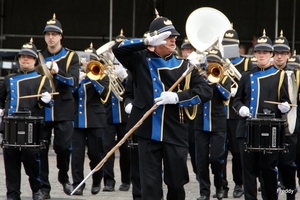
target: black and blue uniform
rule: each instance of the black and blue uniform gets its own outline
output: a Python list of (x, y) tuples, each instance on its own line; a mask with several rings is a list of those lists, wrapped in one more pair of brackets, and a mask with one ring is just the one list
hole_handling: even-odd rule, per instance
[(72, 148), (71, 145), (73, 130), (73, 123), (75, 115), (74, 100), (71, 88), (78, 85), (79, 73), (80, 66), (79, 57), (75, 51), (62, 47), (58, 53), (52, 55), (47, 49), (44, 49), (40, 52), (46, 61), (44, 62), (53, 61), (57, 63), (59, 69), (58, 73), (53, 75), (53, 81), (56, 92), (59, 92), (59, 95), (54, 95), (53, 98), (56, 104), (51, 108), (47, 108), (45, 111), (45, 125), (43, 131), (43, 138), (48, 141), (46, 148), (41, 151), (41, 168), (42, 166), (41, 178), (43, 185), (42, 189), (45, 194), (50, 193), (51, 187), (48, 176), (49, 172), (48, 154), (52, 133), (54, 133), (53, 148), (57, 156), (57, 168), (59, 169), (58, 176), (58, 181), (62, 184), (69, 183), (69, 178), (68, 174), (70, 161), (70, 157)]
[[(38, 74), (35, 70), (30, 72), (20, 72), (6, 76), (0, 90), (0, 108), (5, 110), (5, 115), (11, 115), (16, 112), (23, 111), (30, 112), (32, 116), (44, 117), (44, 107), (46, 106), (50, 108), (53, 104), (53, 99), (46, 105), (40, 98), (42, 97), (32, 98), (26, 98), (20, 99), (19, 97), (30, 95), (38, 95), (46, 91), (50, 93), (52, 92), (49, 79), (45, 76)], [(5, 175), (7, 190), (7, 198), (16, 199), (16, 200), (20, 199), (21, 191), (21, 164), (22, 162), (26, 173), (29, 177), (29, 181), (32, 192), (34, 193), (41, 189), (42, 183), (40, 179), (40, 174), (41, 170), (40, 165), (40, 148), (29, 148), (31, 147), (23, 148), (14, 147), (10, 148), (3, 148), (4, 163), (5, 169)], [(33, 133), (42, 136), (42, 132), (38, 133)], [(8, 134), (19, 134), (16, 132), (12, 132)], [(2, 132), (6, 130), (1, 129)]]
[[(142, 197), (144, 200), (151, 199), (160, 199), (162, 195), (161, 185), (162, 183), (162, 162), (164, 167), (164, 181), (168, 187), (167, 199), (184, 199), (185, 195), (184, 186), (189, 180), (188, 172), (186, 163), (188, 151), (188, 120), (183, 108), (208, 101), (212, 96), (212, 92), (211, 88), (195, 69), (185, 79), (179, 83), (173, 92), (177, 92), (179, 99), (179, 104), (172, 104), (162, 105), (157, 108), (139, 125), (134, 134), (138, 136)], [(137, 91), (132, 102), (133, 106), (127, 126), (128, 130), (134, 126), (154, 104), (154, 99), (159, 97), (163, 91), (168, 91), (171, 86), (180, 78), (187, 69), (188, 62), (182, 59), (175, 57), (172, 53), (164, 59), (154, 52), (146, 51), (145, 39), (135, 39), (133, 40), (125, 40), (121, 43), (114, 46), (113, 51), (116, 57), (132, 74)]]

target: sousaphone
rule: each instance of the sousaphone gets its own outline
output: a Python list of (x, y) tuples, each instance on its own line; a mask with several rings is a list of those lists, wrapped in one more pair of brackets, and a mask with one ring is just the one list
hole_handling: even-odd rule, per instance
[(191, 13), (187, 19), (186, 24), (186, 33), (187, 37), (190, 42), (198, 51), (203, 52), (208, 49), (219, 41), (222, 41), (224, 34), (227, 30), (231, 28), (230, 22), (224, 14), (218, 10), (210, 7), (202, 7), (195, 10)]

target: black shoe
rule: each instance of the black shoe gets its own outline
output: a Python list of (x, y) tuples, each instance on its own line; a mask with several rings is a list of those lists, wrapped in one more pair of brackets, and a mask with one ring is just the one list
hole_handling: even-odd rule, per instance
[(209, 200), (210, 198), (206, 196), (200, 196), (200, 197), (196, 199), (198, 200)]
[(110, 186), (108, 185), (104, 187), (102, 191), (107, 192), (111, 192), (115, 190), (113, 186)]
[(236, 198), (240, 198), (244, 193), (243, 189), (241, 185), (236, 185), (233, 192), (233, 197)]
[[(83, 193), (84, 187), (82, 186), (78, 188), (73, 194), (74, 195), (83, 195)], [(74, 185), (73, 188), (72, 193), (73, 191), (77, 186), (75, 187)]]
[[(224, 190), (222, 189), (216, 189), (216, 198), (219, 200), (223, 199), (224, 197)], [(228, 194), (227, 195), (228, 197)]]
[(42, 191), (40, 190), (36, 191), (38, 192), (34, 192), (32, 196), (33, 200), (44, 200), (44, 195)]
[(51, 192), (42, 190), (42, 192), (45, 200), (46, 199), (51, 199), (50, 193)]
[(72, 193), (73, 189), (73, 188), (70, 182), (64, 182), (66, 183), (62, 183), (64, 193), (68, 195), (70, 195)]
[(282, 189), (280, 190), (285, 190), (286, 189), (284, 185), (280, 182), (278, 184), (278, 188)]
[[(229, 189), (225, 190), (224, 190), (223, 194), (223, 198), (228, 198), (228, 193)], [(213, 194), (213, 198), (217, 198), (217, 195), (215, 194)]]
[(100, 184), (98, 185), (92, 185), (91, 192), (93, 194), (98, 194), (100, 190)]
[(119, 188), (120, 191), (128, 191), (130, 188), (130, 184), (122, 183)]

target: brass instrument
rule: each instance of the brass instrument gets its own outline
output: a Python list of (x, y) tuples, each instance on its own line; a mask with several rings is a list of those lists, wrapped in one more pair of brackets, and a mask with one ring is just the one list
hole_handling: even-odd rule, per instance
[(228, 58), (224, 59), (223, 60), (223, 65), (224, 75), (226, 75), (231, 79), (232, 83), (231, 88), (237, 88), (238, 86), (238, 84), (235, 79), (240, 80), (241, 76), (240, 72), (237, 70), (235, 66), (233, 66), (233, 65)]
[(124, 94), (125, 90), (125, 88), (122, 83), (123, 81), (122, 79), (118, 77), (118, 75), (114, 72), (115, 66), (116, 65), (111, 62), (113, 61), (108, 60), (105, 56), (101, 55), (98, 55), (100, 59), (100, 62), (104, 64), (105, 68), (104, 69), (104, 73), (109, 77), (110, 81), (110, 83), (111, 89), (117, 98), (121, 101), (123, 101), (122, 95)]
[(102, 78), (104, 73), (104, 66), (98, 61), (93, 60), (89, 62), (86, 67), (87, 76), (92, 80), (98, 80)]
[(225, 75), (224, 70), (221, 64), (217, 63), (211, 63), (205, 68), (207, 69), (200, 68), (199, 71), (200, 75), (202, 75), (206, 77), (210, 82), (210, 84), (217, 83), (221, 81)]

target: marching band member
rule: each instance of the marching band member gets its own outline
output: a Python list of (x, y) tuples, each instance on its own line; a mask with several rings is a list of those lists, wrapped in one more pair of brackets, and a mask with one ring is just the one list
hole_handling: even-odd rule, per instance
[[(80, 64), (79, 57), (76, 52), (67, 48), (62, 46), (63, 32), (61, 24), (56, 18), (54, 14), (52, 19), (47, 22), (43, 32), (45, 41), (48, 47), (40, 51), (45, 60), (47, 68), (50, 70), (53, 75), (54, 86), (59, 95), (54, 96), (55, 105), (51, 108), (46, 108), (45, 113), (45, 123), (43, 137), (46, 141), (51, 141), (52, 130), (54, 130), (54, 141), (53, 148), (57, 156), (58, 180), (60, 184), (62, 184), (64, 193), (70, 195), (73, 189), (69, 179), (68, 173), (69, 169), (71, 150), (72, 149), (71, 145), (73, 130), (74, 112), (75, 114), (74, 105), (74, 99), (72, 93), (71, 87), (76, 87), (78, 84)], [(49, 181), (49, 165), (48, 160), (49, 142), (41, 152), (41, 180), (43, 184), (42, 189), (46, 199), (51, 199), (50, 195), (51, 185)]]
[[(136, 129), (135, 134), (138, 139), (139, 155), (142, 195), (143, 200), (161, 199), (162, 195), (162, 177), (168, 188), (167, 197), (168, 200), (181, 200), (185, 199), (185, 193), (184, 186), (189, 180), (187, 165), (188, 143), (188, 122), (187, 117), (183, 111), (184, 106), (194, 105), (208, 101), (212, 97), (212, 92), (211, 88), (204, 79), (196, 70), (192, 71), (190, 75), (178, 85), (174, 91), (167, 91), (182, 75), (187, 69), (188, 61), (176, 58), (173, 53), (176, 47), (176, 38), (179, 34), (176, 30), (171, 21), (167, 17), (158, 17), (152, 21), (149, 28), (150, 36), (145, 39), (141, 39), (125, 40), (119, 44), (113, 45), (113, 51), (118, 60), (130, 71), (136, 82), (137, 91), (132, 104), (133, 106), (127, 126), (127, 129), (131, 129), (156, 102), (158, 108)], [(154, 46), (154, 52), (146, 51), (147, 45)]]
[[(130, 163), (130, 177), (132, 185), (132, 194), (133, 200), (140, 200), (141, 198), (141, 190), (140, 175), (139, 162), (138, 151), (138, 147), (135, 135), (131, 135), (131, 137), (129, 140), (130, 154), (131, 158)], [(129, 116), (129, 121), (130, 119), (130, 114), (133, 106), (132, 103), (133, 102), (136, 91), (136, 86), (134, 82), (133, 78), (130, 72), (128, 72), (128, 78), (126, 84), (124, 93), (123, 98), (124, 103), (125, 111)]]
[[(44, 106), (50, 107), (54, 104), (50, 94), (52, 90), (49, 79), (43, 75), (36, 72), (35, 67), (38, 63), (37, 47), (31, 41), (24, 44), (18, 54), (18, 59), (20, 67), (20, 71), (15, 74), (11, 74), (6, 76), (0, 90), (0, 108), (1, 118), (3, 115), (11, 115), (15, 112), (22, 111), (29, 111), (32, 116), (44, 116)], [(20, 148), (3, 148), (3, 152), (5, 172), (6, 190), (7, 188), (6, 195), (7, 199), (16, 200), (20, 200), (21, 190), (21, 164), (22, 162), (26, 173), (29, 177), (29, 182), (32, 192), (32, 196), (33, 200), (41, 200), (45, 199), (41, 190), (42, 186), (40, 179), (40, 149), (27, 147), (25, 148)], [(18, 98), (29, 94), (31, 95), (36, 94), (41, 94), (41, 97), (35, 98), (18, 99)], [(42, 133), (36, 133), (34, 134), (42, 135)], [(3, 132), (3, 126), (1, 132)], [(15, 134), (11, 132), (10, 134)]]
[[(232, 107), (238, 86), (239, 79), (237, 77), (233, 77), (236, 84), (232, 84), (231, 91), (231, 97), (229, 103), (225, 104), (226, 108), (227, 116), (227, 132), (225, 153), (224, 174), (223, 188), (224, 190), (224, 197), (228, 196), (227, 194), (229, 189), (228, 185), (227, 176), (227, 163), (228, 149), (231, 153), (232, 157), (232, 174), (235, 185), (233, 193), (233, 198), (240, 198), (243, 194), (243, 187), (242, 168), (241, 157), (238, 142), (236, 138), (236, 131), (237, 125), (241, 117), (236, 113)], [(252, 63), (249, 58), (240, 55), (229, 59), (231, 63), (236, 69), (240, 75), (245, 71), (253, 69)], [(237, 49), (239, 44), (239, 39), (237, 31), (233, 29), (230, 29), (225, 32), (222, 42), (223, 47), (225, 52), (227, 44), (232, 48), (235, 44)], [(228, 50), (234, 51), (233, 49)]]
[[(196, 144), (196, 154), (198, 179), (200, 184), (200, 197), (196, 200), (209, 200), (210, 194), (210, 182), (209, 163), (211, 166), (212, 172), (214, 175), (214, 185), (216, 189), (216, 198), (220, 199), (224, 198), (223, 181), (223, 169), (225, 150), (226, 128), (226, 115), (224, 107), (224, 101), (228, 101), (230, 97), (230, 92), (231, 80), (226, 76), (221, 76), (217, 82), (211, 82), (211, 86), (213, 90), (213, 96), (211, 100), (198, 106), (198, 109), (194, 124)], [(216, 64), (222, 68), (222, 57), (221, 53), (218, 49), (212, 48), (206, 57), (208, 66), (207, 64), (206, 71), (211, 65)]]
[(296, 56), (296, 50), (294, 50), (294, 55), (289, 58), (288, 61), (288, 65), (294, 68), (295, 69), (296, 85), (296, 90), (297, 90), (296, 94), (298, 98), (297, 97), (297, 118), (295, 130), (294, 134), (298, 135), (297, 136), (296, 159), (295, 162), (296, 162), (297, 172), (298, 183), (300, 186), (300, 141), (300, 119), (298, 116), (300, 116), (300, 89), (299, 91), (300, 87), (300, 58), (297, 54)]
[[(104, 153), (106, 154), (115, 146), (116, 142), (116, 135), (117, 137), (117, 142), (123, 138), (126, 133), (125, 129), (126, 127), (128, 116), (124, 109), (124, 102), (117, 98), (119, 94), (116, 94), (112, 91), (107, 102), (105, 104), (107, 119), (107, 126), (103, 138), (103, 143)], [(128, 147), (128, 143), (127, 141), (119, 147), (120, 156), (120, 160), (121, 182), (122, 182), (118, 189), (121, 191), (128, 191), (130, 187), (130, 150)], [(115, 183), (116, 183), (114, 175), (114, 167), (115, 153), (103, 164), (104, 178), (104, 186), (103, 191), (110, 192), (115, 190)], [(125, 68), (124, 68), (117, 59), (113, 60), (115, 67), (114, 71), (124, 85), (128, 75)], [(115, 39), (117, 43), (125, 39), (125, 37), (121, 29), (121, 33)]]
[[(106, 99), (109, 94), (109, 78), (103, 72), (104, 69), (101, 69), (99, 76), (92, 77), (88, 75), (92, 73), (88, 68), (89, 64), (102, 68), (95, 50), (92, 45), (83, 51), (90, 55), (90, 61), (85, 63), (84, 66), (85, 72), (81, 71), (80, 74), (79, 85), (73, 89), (73, 94), (75, 102), (75, 111), (74, 130), (72, 138), (72, 148), (73, 146), (71, 161), (73, 184), (73, 188), (76, 188), (84, 179), (84, 164), (86, 148), (87, 145), (87, 154), (90, 161), (89, 165), (92, 171), (96, 167), (103, 157), (102, 137), (103, 137), (106, 125), (106, 113), (104, 105)], [(102, 168), (92, 175), (93, 183), (92, 181), (91, 194), (97, 194), (100, 190), (100, 185), (103, 174)], [(84, 184), (74, 192), (74, 195), (82, 195), (85, 184)]]
[[(273, 55), (273, 49), (272, 42), (268, 36), (266, 36), (264, 31), (263, 36), (259, 37), (255, 46), (254, 50), (257, 61), (257, 67), (242, 74), (237, 92), (233, 103), (234, 107), (242, 118), (239, 122), (237, 129), (237, 137), (239, 140), (243, 171), (244, 183), (244, 196), (246, 200), (257, 199), (257, 184), (256, 179), (260, 176), (262, 195), (263, 199), (278, 199), (277, 190), (277, 173), (276, 166), (278, 159), (278, 154), (276, 153), (271, 154), (261, 152), (245, 151), (245, 143), (247, 136), (246, 118), (251, 117), (256, 118), (258, 113), (264, 113), (264, 109), (267, 109), (274, 113), (276, 118), (281, 118), (282, 114), (289, 112), (290, 108), (289, 104), (290, 102), (288, 92), (287, 75), (282, 71), (277, 69), (271, 65), (270, 61)], [(278, 105), (263, 102), (266, 100), (283, 102)]]
[[(189, 131), (189, 153), (191, 160), (193, 171), (197, 177), (196, 156), (195, 158), (196, 148), (195, 139), (194, 126), (194, 120), (190, 120)], [(195, 49), (191, 44), (187, 38), (185, 38), (181, 46), (181, 52), (182, 56), (184, 59), (188, 59), (188, 56), (191, 55), (192, 52), (195, 52)]]
[[(286, 133), (285, 139), (285, 143), (288, 144), (287, 147), (288, 153), (279, 154), (278, 169), (279, 177), (280, 181), (281, 189), (289, 190), (293, 191), (290, 193), (286, 193), (287, 197), (287, 200), (295, 200), (295, 195), (297, 191), (296, 184), (296, 166), (295, 162), (296, 156), (297, 134), (291, 133)], [(287, 76), (295, 76), (293, 68), (288, 65), (288, 60), (291, 54), (289, 44), (287, 39), (283, 36), (283, 32), (281, 30), (280, 36), (275, 39), (273, 43), (274, 51), (274, 57), (273, 62), (275, 67), (280, 70), (290, 71), (292, 74)], [(295, 88), (288, 88), (294, 92), (298, 90)], [(296, 87), (292, 84), (289, 84), (288, 87)], [(295, 77), (294, 79), (290, 79), (295, 82)], [(290, 98), (291, 102), (293, 100)], [(295, 96), (295, 98), (299, 99)], [(297, 94), (290, 94), (295, 95)]]

